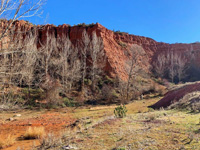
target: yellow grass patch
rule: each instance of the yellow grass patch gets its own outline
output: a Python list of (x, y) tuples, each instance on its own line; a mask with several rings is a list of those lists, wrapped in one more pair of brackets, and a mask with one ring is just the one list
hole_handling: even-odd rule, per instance
[(44, 127), (29, 127), (26, 131), (24, 137), (24, 139), (36, 139), (44, 137), (45, 133), (45, 131)]
[(117, 106), (101, 106), (99, 107), (92, 107), (91, 106), (90, 111), (100, 110), (111, 109), (113, 108), (113, 109)]
[(0, 149), (3, 149), (4, 148), (12, 145), (16, 142), (16, 138), (12, 135), (8, 135), (7, 137), (0, 137)]

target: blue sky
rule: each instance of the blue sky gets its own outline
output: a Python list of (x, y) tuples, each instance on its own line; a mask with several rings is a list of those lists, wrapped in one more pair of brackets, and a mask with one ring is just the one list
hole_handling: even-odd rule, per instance
[(56, 0), (47, 0), (46, 4), (43, 8), (44, 12), (41, 19), (35, 17), (28, 20), (36, 24), (44, 24), (48, 23), (56, 25), (64, 24), (64, 23), (72, 25), (85, 22), (86, 24), (98, 22), (107, 28), (113, 30), (118, 30), (132, 34), (144, 36), (152, 38), (160, 42), (175, 43), (177, 42), (182, 43), (189, 43), (193, 42), (200, 41), (200, 0)]

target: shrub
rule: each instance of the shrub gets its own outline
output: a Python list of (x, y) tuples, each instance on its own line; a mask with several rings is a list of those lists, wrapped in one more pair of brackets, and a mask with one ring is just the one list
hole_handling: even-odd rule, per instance
[(112, 97), (115, 98), (119, 98), (120, 94), (119, 96), (119, 92), (118, 94), (115, 90), (112, 90)]
[(88, 24), (83, 23), (79, 23), (79, 24), (73, 26), (84, 27), (93, 27), (95, 24), (94, 23)]
[(147, 116), (147, 120), (150, 121), (156, 120), (157, 116), (153, 114), (151, 114)]
[(125, 34), (129, 34), (126, 32), (122, 32), (119, 30), (115, 31), (114, 29), (113, 32), (121, 35)]
[(116, 107), (114, 111), (115, 116), (119, 118), (124, 118), (126, 116), (127, 110), (126, 106), (125, 105), (121, 105), (117, 107)]
[(38, 139), (44, 137), (45, 133), (44, 127), (29, 127), (26, 131), (25, 136), (24, 134), (24, 139)]
[(107, 84), (113, 84), (114, 83), (113, 79), (108, 76), (105, 76), (105, 78), (104, 83)]
[(43, 137), (40, 141), (40, 146), (37, 148), (41, 150), (42, 149), (47, 149), (54, 148), (58, 147), (62, 145), (62, 138), (58, 137), (53, 134), (47, 134), (47, 135)]
[(8, 91), (10, 92), (4, 93), (4, 95), (1, 95), (0, 98), (0, 109), (5, 110), (11, 110), (20, 108), (24, 105), (25, 101), (22, 97), (21, 95), (16, 94), (12, 91)]
[(119, 94), (113, 89), (112, 88), (111, 86), (105, 84), (102, 88), (101, 90), (101, 94), (100, 97), (102, 101), (103, 99), (104, 103), (108, 104), (119, 103), (119, 99), (117, 98), (119, 98)]
[(127, 46), (127, 44), (121, 41), (118, 42), (118, 43), (121, 47), (126, 48)]
[(72, 100), (74, 99), (70, 99), (66, 97), (62, 99), (64, 100), (63, 101), (65, 105), (65, 106), (70, 107), (75, 107), (76, 105), (76, 103)]
[(92, 86), (92, 81), (89, 79), (84, 79), (84, 82), (85, 84), (90, 86), (91, 84)]
[(152, 108), (148, 108), (148, 112), (154, 112), (154, 109)]

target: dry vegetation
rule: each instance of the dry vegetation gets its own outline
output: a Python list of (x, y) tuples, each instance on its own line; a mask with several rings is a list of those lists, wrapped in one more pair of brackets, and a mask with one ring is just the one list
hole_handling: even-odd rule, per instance
[(5, 136), (1, 135), (0, 140), (0, 149), (8, 147), (12, 145), (16, 142), (16, 140), (15, 136), (14, 136), (10, 134), (6, 134), (8, 135), (3, 135)]
[[(126, 106), (128, 111), (125, 118), (116, 118), (113, 112), (116, 105), (110, 106), (85, 107), (76, 109), (72, 108), (67, 108), (67, 114), (65, 109), (59, 109), (59, 113), (63, 116), (68, 115), (75, 119), (74, 121), (67, 125), (63, 125), (63, 128), (59, 130), (61, 132), (52, 133), (51, 130), (47, 132), (45, 136), (42, 128), (38, 134), (38, 127), (34, 128), (28, 129), (29, 135), (28, 137), (39, 137), (40, 146), (35, 146), (34, 149), (41, 150), (49, 149), (56, 150), (65, 148), (90, 149), (117, 149), (121, 148), (126, 149), (144, 149), (151, 150), (149, 149), (162, 150), (185, 149), (198, 149), (200, 145), (200, 140), (199, 142), (200, 134), (199, 130), (200, 128), (199, 123), (200, 113), (191, 113), (187, 111), (173, 110), (153, 110), (148, 108), (147, 106), (151, 105), (159, 100), (158, 98), (154, 99), (136, 101), (127, 105)], [(30, 142), (30, 149), (33, 148), (32, 144)], [(58, 117), (54, 114), (54, 118)], [(24, 136), (28, 132), (24, 132)], [(17, 143), (21, 141), (16, 140)], [(47, 113), (44, 110), (43, 113)]]
[(189, 93), (187, 94), (181, 99), (177, 102), (176, 102), (169, 106), (171, 107), (168, 108), (173, 108), (187, 110), (193, 112), (199, 113), (200, 111), (200, 92), (198, 91), (194, 91), (196, 92)]
[(45, 136), (45, 131), (44, 127), (29, 127), (26, 131), (24, 135), (24, 139), (37, 139), (41, 138)]
[(123, 118), (115, 118), (113, 114), (114, 109), (112, 106), (107, 108), (100, 109), (100, 106), (96, 109), (79, 109), (75, 110), (72, 114), (77, 120), (66, 128), (58, 137), (58, 135), (50, 134), (40, 140), (41, 145), (34, 149), (46, 149), (47, 147), (50, 149), (61, 149), (64, 147), (71, 147), (81, 149), (117, 149), (121, 148), (128, 149), (128, 148), (135, 149), (156, 149), (160, 150), (185, 149), (197, 149), (200, 145), (199, 139), (200, 135), (199, 130), (199, 122), (200, 114), (192, 114), (175, 110), (163, 110), (153, 111), (148, 109), (147, 106), (153, 103), (159, 99), (151, 99), (144, 101), (138, 101), (127, 105), (128, 112), (127, 117)]

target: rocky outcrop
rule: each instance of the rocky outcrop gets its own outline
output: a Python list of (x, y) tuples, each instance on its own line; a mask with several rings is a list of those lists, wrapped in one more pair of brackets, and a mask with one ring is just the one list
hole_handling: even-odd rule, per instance
[[(114, 77), (118, 76), (120, 79), (126, 80), (128, 76), (127, 73), (126, 66), (131, 57), (131, 53), (129, 50), (130, 44), (136, 44), (141, 46), (144, 50), (146, 54), (144, 59), (148, 61), (148, 64), (143, 66), (147, 71), (150, 70), (152, 62), (153, 62), (158, 54), (163, 53), (170, 51), (175, 51), (180, 53), (186, 55), (189, 60), (189, 57), (194, 56), (193, 62), (200, 67), (200, 43), (186, 44), (176, 43), (178, 44), (169, 44), (161, 42), (157, 42), (153, 39), (141, 36), (137, 36), (126, 33), (112, 32), (114, 31), (109, 30), (103, 26), (98, 23), (90, 25), (79, 25), (71, 27), (71, 26), (65, 24), (60, 26), (48, 25), (41, 26), (39, 25), (33, 25), (25, 21), (17, 21), (13, 24), (17, 27), (16, 28), (22, 31), (29, 31), (35, 28), (38, 32), (38, 44), (46, 40), (47, 33), (52, 34), (56, 37), (61, 37), (63, 34), (68, 35), (72, 43), (76, 44), (77, 41), (81, 39), (83, 31), (86, 30), (90, 36), (92, 32), (96, 32), (98, 36), (102, 38), (104, 46), (104, 50), (107, 57), (105, 69), (106, 72), (109, 76)], [(2, 28), (6, 23), (6, 20), (1, 20), (1, 24)], [(142, 63), (141, 61), (141, 65), (143, 65)]]

